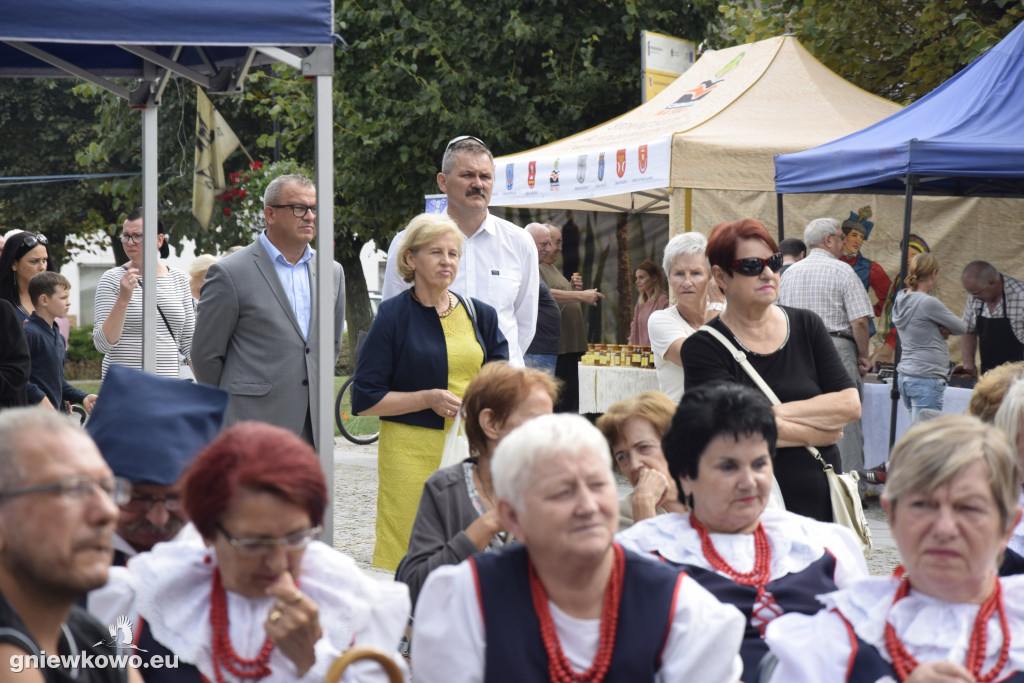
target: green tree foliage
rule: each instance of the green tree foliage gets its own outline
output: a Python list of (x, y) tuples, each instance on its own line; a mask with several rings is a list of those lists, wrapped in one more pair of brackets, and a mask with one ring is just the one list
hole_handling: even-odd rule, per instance
[[(3, 132), (3, 143), (0, 147), (0, 165), (6, 178), (80, 174), (81, 170), (75, 160), (75, 152), (81, 146), (89, 144), (96, 118), (91, 107), (73, 97), (70, 90), (74, 82), (69, 80), (27, 79), (0, 79), (0, 128)], [(0, 184), (0, 232), (23, 230), (45, 234), (49, 240), (48, 256), (58, 269), (73, 253), (75, 249), (106, 238), (91, 227), (87, 218), (89, 213), (104, 208), (97, 196), (98, 180), (72, 180), (57, 182), (28, 181), (7, 181)]]
[[(336, 255), (346, 268), (349, 291), (349, 329), (364, 329), (370, 317), (357, 256), (367, 238), (383, 247), (410, 217), (423, 210), (423, 195), (438, 192), (436, 178), (446, 141), (459, 134), (480, 136), (497, 156), (531, 148), (583, 130), (621, 114), (640, 104), (640, 30), (652, 30), (702, 42), (719, 20), (714, 2), (704, 0), (682, 3), (665, 0), (549, 0), (539, 3), (499, 0), (482, 5), (455, 0), (443, 3), (420, 0), (340, 1), (336, 3), (337, 31), (351, 43), (348, 50), (336, 53), (334, 117), (336, 216)], [(286, 154), (307, 160), (312, 138), (312, 91), (305, 82), (263, 75), (248, 93), (254, 106), (281, 120), (281, 142)], [(272, 145), (273, 136), (265, 135), (260, 145)], [(495, 182), (504, 182), (500, 168)]]
[(916, 100), (947, 80), (1007, 35), (1024, 17), (1024, 0), (779, 0), (763, 2), (744, 0), (719, 6), (727, 27), (725, 34), (733, 42), (751, 42), (788, 32), (794, 34), (808, 50), (832, 70), (863, 89), (904, 105)]

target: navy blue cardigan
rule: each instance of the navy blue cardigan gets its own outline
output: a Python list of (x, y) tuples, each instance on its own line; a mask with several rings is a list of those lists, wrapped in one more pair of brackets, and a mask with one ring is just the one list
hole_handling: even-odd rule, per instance
[[(413, 299), (409, 289), (402, 293), (381, 303), (360, 352), (352, 389), (352, 411), (358, 414), (374, 406), (390, 391), (412, 392), (427, 389), (448, 388), (447, 346), (440, 320), (434, 307), (422, 305)], [(484, 352), (484, 362), (509, 359), (507, 340), (499, 329), (495, 308), (476, 299), (472, 299), (476, 313), (475, 331), (477, 340)], [(410, 425), (438, 429), (444, 429), (444, 419), (431, 410), (426, 410), (380, 418)]]

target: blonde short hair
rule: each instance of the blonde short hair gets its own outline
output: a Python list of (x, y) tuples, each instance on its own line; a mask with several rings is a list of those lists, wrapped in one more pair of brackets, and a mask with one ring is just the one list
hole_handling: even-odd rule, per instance
[(201, 254), (194, 259), (190, 264), (188, 268), (188, 273), (190, 277), (194, 278), (201, 275), (204, 275), (211, 265), (218, 260), (215, 256), (208, 254)]
[(970, 397), (966, 413), (977, 417), (986, 422), (992, 422), (1006, 392), (1014, 381), (1024, 377), (1024, 361), (1005, 363), (990, 369), (980, 376)]
[(1002, 431), (971, 416), (963, 415), (945, 415), (935, 419), (919, 423), (910, 428), (894, 447), (889, 458), (886, 485), (881, 497), (892, 505), (893, 515), (900, 497), (916, 494), (928, 494), (949, 483), (968, 467), (978, 461), (985, 461), (989, 470), (989, 485), (1001, 517), (1003, 531), (1008, 531), (1016, 519), (1014, 513), (1022, 483), (1022, 471), (1014, 448)]
[(630, 419), (637, 418), (646, 419), (661, 438), (668, 429), (678, 406), (676, 402), (660, 391), (648, 390), (614, 404), (596, 420), (596, 425), (605, 437), (610, 447), (614, 448), (615, 443), (622, 439), (626, 424)]
[(396, 266), (399, 274), (405, 282), (412, 282), (414, 278), (414, 269), (406, 263), (405, 254), (410, 251), (415, 254), (421, 248), (445, 235), (452, 234), (456, 236), (458, 252), (460, 259), (462, 254), (462, 244), (465, 238), (463, 234), (453, 220), (445, 213), (425, 213), (415, 216), (406, 227), (402, 243), (400, 244)]

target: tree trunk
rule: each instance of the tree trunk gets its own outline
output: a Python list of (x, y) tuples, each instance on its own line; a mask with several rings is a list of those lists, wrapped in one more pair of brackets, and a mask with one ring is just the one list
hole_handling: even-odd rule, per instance
[(632, 311), (631, 298), (632, 294), (631, 279), (631, 270), (629, 252), (629, 215), (625, 213), (617, 214), (616, 232), (617, 252), (618, 256), (617, 263), (617, 337), (620, 344), (628, 342), (632, 318)]
[(358, 253), (358, 249), (346, 250), (352, 256), (342, 255), (337, 257), (344, 270), (346, 293), (346, 309), (347, 339), (339, 359), (338, 369), (341, 374), (349, 375), (354, 372), (356, 359), (355, 348), (360, 331), (368, 331), (373, 318), (366, 283)]

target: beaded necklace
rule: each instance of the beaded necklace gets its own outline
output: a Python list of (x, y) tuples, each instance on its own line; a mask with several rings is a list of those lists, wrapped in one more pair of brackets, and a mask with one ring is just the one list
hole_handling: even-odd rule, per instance
[[(1002, 596), (1001, 584), (997, 577), (994, 589), (979, 608), (972, 630), (965, 666), (978, 683), (988, 683), (994, 681), (1008, 661), (1011, 639)], [(900, 682), (905, 681), (919, 664), (916, 658), (908, 652), (900, 640), (893, 627), (887, 618), (884, 633), (885, 644)], [(1003, 636), (1003, 640), (998, 659), (994, 666), (986, 674), (980, 674), (985, 658), (987, 639), (987, 622), (995, 612), (998, 612)], [(909, 593), (910, 581), (904, 577), (893, 598), (893, 605)]]
[(239, 679), (259, 679), (272, 674), (271, 670), (267, 665), (274, 646), (268, 635), (258, 655), (252, 659), (241, 658), (234, 650), (230, 641), (226, 593), (222, 584), (219, 568), (214, 567), (211, 591), (210, 619), (213, 632), (212, 655), (215, 678), (218, 683), (224, 683), (224, 678), (221, 672), (221, 665)]
[(590, 668), (585, 673), (576, 673), (562, 650), (549, 608), (547, 594), (531, 561), (529, 565), (529, 577), (533, 604), (540, 623), (541, 637), (548, 657), (550, 682), (555, 683), (595, 683), (603, 681), (610, 665), (614, 648), (624, 574), (625, 553), (618, 544), (613, 544), (614, 558), (611, 574), (605, 592), (600, 621), (599, 647)]
[(751, 621), (758, 628), (762, 637), (770, 619), (781, 614), (781, 610), (772, 596), (767, 592), (766, 587), (770, 580), (771, 549), (763, 523), (759, 522), (754, 534), (755, 560), (752, 570), (748, 572), (738, 572), (719, 554), (705, 526), (691, 513), (690, 524), (697, 533), (701, 541), (701, 548), (704, 556), (714, 569), (726, 575), (738, 584), (756, 587), (757, 591)]

